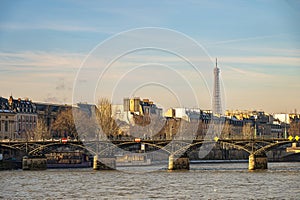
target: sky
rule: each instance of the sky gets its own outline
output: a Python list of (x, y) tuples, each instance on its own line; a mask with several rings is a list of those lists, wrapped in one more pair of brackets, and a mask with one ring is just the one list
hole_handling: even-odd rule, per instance
[(165, 109), (172, 107), (198, 107), (204, 109), (211, 109), (211, 96), (213, 89), (213, 70), (216, 56), (221, 73), (222, 97), (224, 109), (261, 110), (271, 113), (300, 111), (300, 25), (300, 2), (287, 0), (241, 1), (98, 1), (71, 1), (67, 0), (53, 1), (17, 1), (1, 0), (0, 12), (0, 96), (8, 98), (11, 94), (16, 98), (28, 97), (34, 101), (69, 104), (79, 101), (93, 103), (103, 96), (109, 98), (115, 103), (122, 103), (122, 97), (140, 96), (142, 98), (149, 98)]

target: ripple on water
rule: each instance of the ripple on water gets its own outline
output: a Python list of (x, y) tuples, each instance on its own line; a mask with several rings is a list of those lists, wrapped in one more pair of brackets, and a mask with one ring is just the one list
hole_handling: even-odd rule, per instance
[(80, 198), (85, 199), (147, 199), (151, 198), (160, 199), (222, 199), (296, 199), (298, 198), (300, 163), (269, 163), (269, 170), (257, 172), (248, 172), (246, 163), (232, 163), (229, 165), (216, 164), (203, 164), (191, 165), (191, 171), (169, 172), (163, 170), (153, 171), (149, 173), (129, 173), (122, 171), (94, 171), (91, 169), (54, 169), (43, 171), (1, 171), (0, 176), (1, 194), (0, 198), (7, 199), (76, 199)]

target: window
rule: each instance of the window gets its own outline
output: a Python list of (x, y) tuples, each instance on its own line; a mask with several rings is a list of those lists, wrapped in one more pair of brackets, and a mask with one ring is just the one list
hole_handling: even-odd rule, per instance
[(145, 114), (149, 114), (149, 108), (146, 108), (145, 110)]
[(5, 132), (8, 132), (8, 121), (5, 121)]

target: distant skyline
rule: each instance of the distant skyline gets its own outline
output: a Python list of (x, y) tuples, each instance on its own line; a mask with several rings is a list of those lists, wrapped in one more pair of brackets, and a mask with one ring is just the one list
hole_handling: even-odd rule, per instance
[[(28, 97), (34, 101), (58, 103), (72, 103), (73, 85), (79, 68), (90, 51), (103, 41), (121, 32), (133, 29), (147, 27), (158, 27), (174, 30), (183, 33), (197, 41), (207, 52), (211, 62), (203, 74), (212, 78), (215, 59), (217, 56), (226, 98), (226, 109), (236, 109), (263, 110), (270, 113), (300, 111), (300, 28), (299, 24), (300, 16), (300, 1), (283, 0), (279, 1), (166, 1), (129, 1), (123, 2), (109, 1), (71, 1), (67, 0), (59, 1), (15, 1), (3, 0), (0, 4), (0, 81), (1, 88), (0, 96), (7, 98), (12, 94), (16, 98)], [(123, 86), (135, 88), (135, 94), (143, 98), (149, 98), (166, 108), (179, 105), (172, 100), (171, 93), (177, 90), (168, 90), (169, 94), (166, 94), (167, 89), (158, 84), (148, 85), (141, 85), (142, 81), (135, 87), (129, 74), (119, 83)], [(180, 69), (180, 73), (190, 74), (192, 84), (199, 84), (193, 77), (197, 78), (187, 66), (180, 64), (169, 55), (162, 53), (158, 54), (150, 52), (150, 54), (133, 54), (117, 63), (120, 68), (135, 64), (140, 65), (136, 58), (149, 62), (153, 61), (167, 63), (174, 67)], [(146, 65), (135, 71), (142, 79), (152, 77), (145, 74), (145, 70), (152, 74), (155, 80), (164, 79), (169, 73), (164, 65)], [(199, 107), (203, 109), (210, 108), (208, 92), (201, 89), (196, 89), (197, 95), (206, 101), (200, 101)], [(173, 78), (168, 83), (173, 82), (172, 86), (180, 91), (182, 84), (178, 82), (174, 71)], [(179, 104), (186, 107), (195, 107), (195, 103), (186, 101)], [(102, 94), (106, 96), (106, 91), (100, 91), (98, 97)], [(202, 58), (195, 56), (195, 60)], [(118, 73), (112, 70), (112, 74)], [(165, 40), (171, 39), (166, 36)], [(111, 48), (118, 48), (117, 45)]]

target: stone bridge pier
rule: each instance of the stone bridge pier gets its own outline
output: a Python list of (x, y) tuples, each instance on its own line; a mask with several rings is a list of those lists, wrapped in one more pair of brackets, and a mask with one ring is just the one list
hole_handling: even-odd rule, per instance
[(32, 157), (24, 156), (22, 162), (22, 169), (25, 170), (46, 170), (47, 168), (47, 161), (46, 157)]
[(186, 156), (182, 156), (177, 158), (173, 155), (172, 154), (169, 156), (168, 169), (168, 170), (172, 171), (173, 170), (188, 170), (190, 169), (190, 165), (189, 158)]
[(116, 158), (114, 157), (101, 157), (101, 158), (97, 155), (95, 155), (93, 161), (93, 169), (96, 170), (115, 170), (116, 168)]
[(268, 161), (267, 157), (265, 153), (262, 153), (257, 155), (253, 153), (249, 155), (249, 164), (248, 169), (250, 170), (265, 169), (269, 168), (267, 166)]

